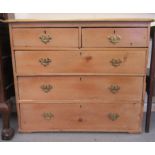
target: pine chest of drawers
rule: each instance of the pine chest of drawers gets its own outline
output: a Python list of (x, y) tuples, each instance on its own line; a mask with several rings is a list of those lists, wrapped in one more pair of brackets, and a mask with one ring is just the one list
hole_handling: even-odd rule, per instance
[(92, 131), (115, 132), (127, 132), (132, 133), (141, 132), (141, 128), (143, 113), (143, 107), (145, 88), (145, 80), (147, 60), (148, 47), (150, 28), (150, 20), (102, 20), (94, 21), (89, 20), (83, 21), (78, 20), (76, 21), (14, 21), (10, 22), (10, 29), (12, 49), (12, 55), (14, 70), (14, 75), (15, 83), (19, 125), (19, 130), (23, 132), (54, 131)]

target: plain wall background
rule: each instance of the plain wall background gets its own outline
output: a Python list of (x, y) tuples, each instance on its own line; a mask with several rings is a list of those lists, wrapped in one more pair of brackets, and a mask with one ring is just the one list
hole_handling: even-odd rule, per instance
[(28, 19), (55, 19), (55, 18), (59, 19), (63, 19), (66, 18), (64, 19), (77, 18), (83, 18), (81, 19), (90, 18), (154, 18), (155, 20), (155, 13), (16, 13), (15, 16), (16, 19), (25, 19), (23, 18)]

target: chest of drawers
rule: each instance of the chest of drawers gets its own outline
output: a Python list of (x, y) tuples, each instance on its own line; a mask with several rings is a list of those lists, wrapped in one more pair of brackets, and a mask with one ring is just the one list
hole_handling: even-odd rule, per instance
[(19, 130), (23, 132), (54, 131), (92, 131), (115, 132), (141, 132), (141, 128), (143, 113), (143, 107), (145, 87), (145, 82), (149, 35), (150, 29), (149, 25), (151, 20), (108, 20), (64, 21), (14, 21), (10, 22), (10, 30), (12, 49), (12, 53), (16, 91), (17, 106), (18, 110)]

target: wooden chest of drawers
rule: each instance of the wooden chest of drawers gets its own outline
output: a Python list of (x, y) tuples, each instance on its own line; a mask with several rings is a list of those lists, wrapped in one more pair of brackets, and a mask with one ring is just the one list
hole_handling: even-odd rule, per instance
[(145, 88), (145, 82), (147, 58), (150, 27), (150, 20), (124, 20), (106, 21), (102, 20), (98, 21), (82, 21), (24, 21), (18, 22), (14, 21), (10, 22), (10, 29), (12, 48), (12, 54), (14, 69), (14, 76), (15, 82), (19, 124), (19, 130), (23, 132), (52, 131), (92, 131), (115, 132), (141, 132), (141, 128), (143, 113), (143, 107)]

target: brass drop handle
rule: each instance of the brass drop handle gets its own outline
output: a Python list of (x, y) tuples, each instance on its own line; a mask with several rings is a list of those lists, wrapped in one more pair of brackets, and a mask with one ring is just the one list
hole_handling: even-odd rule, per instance
[(45, 120), (51, 120), (54, 116), (55, 115), (50, 112), (44, 112), (43, 115), (42, 115)]
[(120, 36), (116, 34), (111, 34), (113, 35), (108, 36), (108, 40), (113, 44), (119, 43), (121, 39), (121, 37)]
[(115, 94), (116, 93), (120, 90), (120, 86), (116, 85), (111, 85), (109, 88), (109, 89), (111, 92), (111, 93)]
[(41, 65), (45, 67), (49, 65), (52, 61), (50, 58), (40, 58), (39, 61)]
[(117, 59), (112, 59), (110, 62), (112, 66), (117, 67), (121, 65), (122, 61), (123, 60)]
[(110, 113), (109, 112), (108, 117), (111, 121), (115, 121), (116, 120), (120, 117), (119, 114), (115, 113)]
[(46, 93), (48, 93), (52, 88), (53, 90), (53, 86), (49, 84), (44, 84), (40, 86), (41, 90)]
[(46, 31), (43, 32), (45, 33), (38, 38), (40, 39), (42, 43), (46, 44), (49, 43), (52, 38), (51, 36), (46, 34)]

